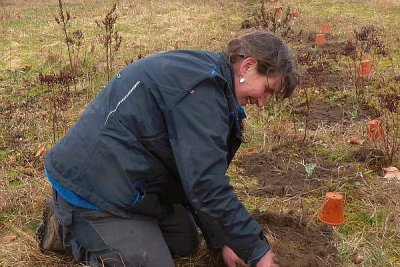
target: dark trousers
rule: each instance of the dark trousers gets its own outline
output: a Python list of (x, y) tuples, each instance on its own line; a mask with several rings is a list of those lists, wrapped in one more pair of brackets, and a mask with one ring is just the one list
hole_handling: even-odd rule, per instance
[(174, 266), (173, 257), (186, 256), (191, 254), (198, 248), (198, 235), (197, 228), (192, 217), (182, 205), (174, 205), (174, 214), (161, 219), (135, 214), (130, 218), (121, 218), (106, 212), (101, 212), (80, 208), (72, 205), (66, 201), (53, 190), (55, 213), (60, 225), (58, 234), (63, 243), (65, 252), (76, 260), (90, 266), (96, 266), (163, 267)]

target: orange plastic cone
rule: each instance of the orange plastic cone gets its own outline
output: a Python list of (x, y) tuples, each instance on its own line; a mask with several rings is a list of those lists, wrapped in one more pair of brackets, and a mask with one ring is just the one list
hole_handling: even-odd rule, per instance
[(360, 76), (364, 77), (370, 75), (372, 71), (372, 62), (370, 60), (366, 59), (367, 60), (362, 60), (360, 64), (360, 68), (359, 72)]
[(322, 33), (324, 33), (325, 34), (330, 32), (331, 28), (329, 24), (328, 23), (324, 23), (322, 26)]
[(367, 129), (368, 139), (371, 141), (375, 142), (379, 141), (384, 140), (385, 136), (385, 129), (384, 129), (382, 121), (377, 119), (376, 119), (369, 121), (367, 125)]
[(323, 34), (317, 34), (316, 37), (315, 41), (317, 45), (324, 45), (326, 42), (325, 35)]
[(293, 11), (292, 13), (292, 17), (295, 18), (299, 18), (300, 14), (299, 11), (295, 10), (297, 11)]
[(323, 222), (330, 225), (337, 226), (335, 225), (340, 225), (344, 223), (344, 203), (342, 194), (337, 192), (327, 192), (325, 198), (325, 200), (321, 209), (318, 215), (318, 218)]

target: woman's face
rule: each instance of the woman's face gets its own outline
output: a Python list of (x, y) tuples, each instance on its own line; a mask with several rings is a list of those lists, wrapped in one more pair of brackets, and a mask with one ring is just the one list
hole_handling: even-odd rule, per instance
[[(265, 101), (277, 91), (281, 90), (284, 79), (283, 75), (279, 74), (274, 74), (266, 75), (258, 73), (256, 67), (256, 61), (251, 58), (247, 58), (241, 62), (235, 63), (241, 65), (234, 66), (236, 95), (239, 103), (243, 106), (249, 104), (253, 104), (260, 108), (263, 108)], [(240, 82), (241, 76), (244, 81)]]

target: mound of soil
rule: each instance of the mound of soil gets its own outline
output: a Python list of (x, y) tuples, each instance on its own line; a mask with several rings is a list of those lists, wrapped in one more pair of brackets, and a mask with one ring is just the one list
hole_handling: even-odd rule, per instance
[[(243, 175), (257, 177), (259, 182), (259, 186), (247, 190), (248, 194), (259, 196), (273, 196), (288, 197), (307, 193), (315, 190), (319, 190), (324, 183), (332, 179), (338, 179), (338, 164), (333, 163), (321, 157), (315, 158), (307, 154), (307, 148), (303, 147), (293, 148), (280, 146), (277, 150), (270, 153), (259, 153), (247, 154), (238, 158), (237, 166), (243, 169)], [(305, 168), (300, 161), (304, 158), (309, 160), (304, 164), (316, 164), (311, 174), (307, 174)], [(351, 172), (351, 167), (349, 166), (348, 170), (342, 166), (341, 169), (341, 177), (345, 177), (345, 171)]]
[(263, 213), (257, 210), (253, 212), (253, 216), (263, 227), (268, 237), (271, 246), (281, 267), (324, 267), (328, 266), (332, 267), (339, 266), (336, 257), (338, 252), (334, 244), (335, 239), (332, 227), (325, 225), (318, 225), (307, 220), (302, 216), (296, 215), (292, 212), (285, 214), (277, 214), (266, 212)]

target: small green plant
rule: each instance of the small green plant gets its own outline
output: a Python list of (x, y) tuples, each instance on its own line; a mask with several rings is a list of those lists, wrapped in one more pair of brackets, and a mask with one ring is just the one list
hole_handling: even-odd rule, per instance
[(305, 161), (303, 158), (299, 163), (304, 167), (307, 175), (307, 177), (311, 177), (314, 172), (316, 167), (317, 167), (317, 164), (315, 163), (311, 163), (309, 164), (305, 163)]
[(110, 11), (109, 11), (102, 21), (95, 20), (96, 23), (99, 28), (105, 31), (103, 35), (99, 36), (102, 44), (105, 50), (106, 57), (107, 71), (107, 78), (109, 82), (110, 80), (114, 59), (116, 53), (119, 49), (121, 44), (122, 38), (118, 31), (115, 28), (115, 24), (118, 17), (115, 12), (116, 8), (116, 4), (114, 4)]

